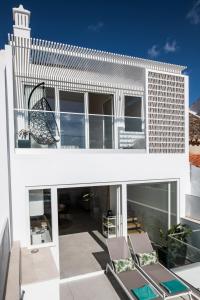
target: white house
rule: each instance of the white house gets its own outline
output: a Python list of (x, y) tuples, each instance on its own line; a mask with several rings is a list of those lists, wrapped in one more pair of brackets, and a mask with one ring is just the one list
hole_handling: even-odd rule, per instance
[[(91, 253), (103, 253), (102, 244), (106, 236), (127, 236), (127, 232), (147, 230), (153, 242), (159, 242), (159, 229), (165, 231), (185, 217), (185, 195), (190, 193), (190, 181), (188, 129), (188, 77), (183, 73), (185, 67), (176, 65), (42, 40), (31, 37), (30, 12), (21, 6), (13, 9), (13, 31), (4, 49), (0, 51), (0, 128), (1, 178), (0, 229), (5, 236), (5, 225), (8, 220), (11, 245), (15, 240), (20, 242), (22, 261), (22, 276), (21, 289), (25, 291), (25, 299), (40, 299), (38, 293), (44, 289), (48, 299), (58, 299), (58, 283), (101, 272), (105, 269)], [(112, 219), (107, 218), (107, 212), (111, 210)], [(2, 243), (1, 248), (10, 246)], [(34, 274), (36, 268), (40, 275)], [(40, 262), (38, 267), (37, 255)]]

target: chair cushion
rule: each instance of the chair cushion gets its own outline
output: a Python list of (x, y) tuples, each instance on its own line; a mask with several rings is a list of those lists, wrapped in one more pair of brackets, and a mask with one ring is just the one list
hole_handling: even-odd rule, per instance
[(152, 300), (158, 298), (159, 296), (149, 284), (147, 284), (143, 286), (138, 288), (131, 289), (131, 292), (135, 295), (138, 300)]
[(141, 266), (145, 266), (158, 263), (158, 259), (156, 251), (153, 251), (149, 253), (138, 253), (137, 256), (139, 261), (139, 265)]
[(135, 264), (132, 258), (130, 257), (131, 258), (117, 260), (113, 260), (113, 262), (116, 274), (117, 273), (119, 273), (127, 271), (135, 270)]
[(175, 293), (179, 293), (188, 291), (188, 287), (183, 284), (182, 282), (177, 279), (172, 280), (163, 282), (160, 282), (160, 283), (170, 294)]

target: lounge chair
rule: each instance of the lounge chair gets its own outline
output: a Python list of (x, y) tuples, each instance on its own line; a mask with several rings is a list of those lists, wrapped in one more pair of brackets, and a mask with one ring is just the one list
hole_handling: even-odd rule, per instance
[[(184, 296), (188, 296), (192, 300), (192, 292), (189, 286), (187, 285), (179, 278), (173, 273), (158, 262), (147, 265), (141, 266), (139, 260), (139, 254), (151, 253), (154, 250), (151, 244), (148, 234), (145, 232), (138, 234), (133, 234), (129, 235), (129, 239), (135, 260), (139, 268), (150, 282), (155, 285), (160, 292), (161, 292), (164, 299), (171, 299)], [(169, 292), (167, 286), (169, 282), (173, 285), (174, 284), (179, 286), (180, 290), (175, 292), (173, 289)], [(186, 288), (184, 292), (185, 286)]]
[(122, 273), (116, 273), (115, 267), (113, 263), (113, 261), (124, 259), (131, 258), (131, 254), (127, 243), (124, 237), (119, 237), (117, 238), (111, 238), (107, 240), (107, 245), (110, 258), (110, 263), (108, 263), (106, 269), (106, 273), (107, 273), (109, 269), (113, 275), (125, 292), (129, 298), (130, 299), (138, 299), (131, 290), (134, 289), (139, 289), (143, 287), (150, 286), (150, 287), (156, 295), (155, 299), (162, 299), (161, 295), (158, 290), (154, 287), (148, 279), (146, 279), (144, 275), (136, 268), (134, 270), (121, 272)]

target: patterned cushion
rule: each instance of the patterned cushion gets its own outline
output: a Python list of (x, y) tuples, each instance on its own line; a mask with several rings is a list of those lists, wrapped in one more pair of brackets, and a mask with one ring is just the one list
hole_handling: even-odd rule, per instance
[(116, 273), (117, 273), (133, 270), (135, 269), (135, 265), (133, 260), (130, 256), (130, 258), (117, 260), (113, 260), (113, 262), (115, 269)]
[(137, 256), (139, 261), (139, 265), (142, 266), (144, 266), (158, 263), (158, 259), (156, 251), (153, 251), (149, 253), (141, 253), (143, 254), (138, 253)]

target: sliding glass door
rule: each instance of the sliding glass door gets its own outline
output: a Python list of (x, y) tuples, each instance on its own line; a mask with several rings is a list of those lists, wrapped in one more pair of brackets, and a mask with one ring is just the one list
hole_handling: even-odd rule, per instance
[[(173, 225), (177, 223), (177, 182), (161, 182), (157, 183), (153, 183), (133, 184), (127, 186), (127, 214), (130, 221), (132, 219), (138, 222), (138, 227), (148, 232), (151, 239), (155, 242), (159, 242), (162, 232), (166, 233), (169, 228)], [(133, 227), (132, 229), (130, 223), (127, 230), (135, 232)]]

